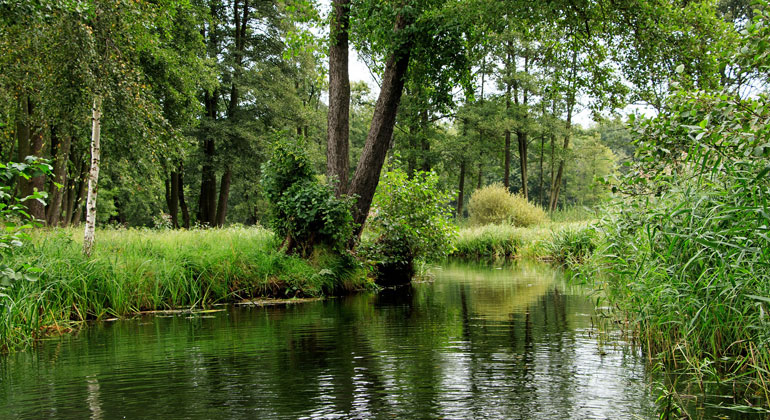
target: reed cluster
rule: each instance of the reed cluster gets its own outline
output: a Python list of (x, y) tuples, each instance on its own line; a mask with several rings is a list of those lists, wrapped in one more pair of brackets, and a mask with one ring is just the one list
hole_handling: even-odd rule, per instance
[(468, 261), (492, 261), (519, 258), (526, 258), (565, 263), (569, 263), (587, 258), (596, 246), (597, 239), (589, 221), (564, 223), (545, 223), (537, 226), (526, 228), (515, 227), (508, 224), (492, 224), (476, 227), (468, 227), (460, 229), (458, 237), (455, 243), (455, 249), (450, 257)]

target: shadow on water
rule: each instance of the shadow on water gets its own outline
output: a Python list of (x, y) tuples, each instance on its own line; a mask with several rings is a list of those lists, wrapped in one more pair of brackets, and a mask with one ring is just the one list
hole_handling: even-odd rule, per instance
[(560, 273), (542, 265), (524, 264), (499, 269), (458, 265), (435, 270), (435, 281), (380, 292), (287, 306), (238, 308), (201, 316), (146, 317), (93, 325), (77, 335), (48, 341), (37, 350), (0, 358), (0, 418), (187, 418), (191, 419), (280, 418), (465, 418), (538, 419), (569, 418), (656, 418), (654, 398), (640, 353), (625, 345), (601, 349), (591, 332), (594, 307), (582, 290), (565, 284)]

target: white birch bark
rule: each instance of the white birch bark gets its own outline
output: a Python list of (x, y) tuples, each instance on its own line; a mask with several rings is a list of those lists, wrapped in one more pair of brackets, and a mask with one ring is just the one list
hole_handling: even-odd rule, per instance
[(100, 127), (101, 109), (102, 103), (101, 99), (98, 95), (94, 98), (92, 114), (91, 164), (89, 176), (86, 211), (86, 218), (84, 238), (83, 251), (86, 256), (90, 256), (92, 251), (95, 235), (96, 209), (98, 186), (98, 180), (100, 164)]

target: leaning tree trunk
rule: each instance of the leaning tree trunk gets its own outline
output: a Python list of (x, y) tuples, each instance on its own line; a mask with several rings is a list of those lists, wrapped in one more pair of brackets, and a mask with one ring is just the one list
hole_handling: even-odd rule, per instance
[(91, 163), (89, 177), (88, 188), (86, 222), (84, 237), (83, 251), (86, 256), (91, 255), (95, 237), (96, 210), (100, 161), (100, 128), (101, 108), (102, 102), (100, 96), (95, 96), (93, 104), (92, 118)]
[[(357, 239), (362, 232), (380, 176), (381, 170), (387, 155), (394, 128), (397, 111), (403, 91), (405, 77), (409, 63), (411, 48), (410, 42), (405, 42), (398, 50), (393, 52), (386, 63), (380, 94), (376, 103), (369, 132), (350, 187), (349, 192), (358, 197), (353, 210), (354, 221), (357, 225), (355, 230), (353, 240)], [(406, 19), (398, 15), (396, 25), (396, 32), (407, 26)]]
[(335, 192), (338, 197), (346, 193), (348, 188), (349, 166), (349, 120), (350, 86), (348, 68), (348, 33), (350, 0), (332, 0), (333, 9), (330, 35), (331, 41), (329, 49), (329, 106), (327, 116), (327, 178), (336, 179)]

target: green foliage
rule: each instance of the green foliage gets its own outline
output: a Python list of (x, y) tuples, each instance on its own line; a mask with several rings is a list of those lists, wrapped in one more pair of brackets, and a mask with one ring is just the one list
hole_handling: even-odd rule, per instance
[(24, 163), (15, 163), (11, 162), (7, 164), (0, 163), (0, 226), (2, 230), (0, 234), (0, 309), (4, 307), (6, 289), (23, 280), (32, 281), (37, 270), (28, 264), (24, 264), (18, 267), (13, 267), (7, 264), (6, 260), (12, 256), (16, 249), (22, 247), (29, 236), (25, 231), (31, 229), (39, 223), (26, 212), (25, 202), (31, 200), (39, 200), (42, 204), (47, 196), (46, 192), (35, 190), (33, 194), (20, 198), (14, 196), (11, 188), (12, 182), (15, 178), (29, 179), (34, 176), (50, 175), (52, 168), (46, 161), (29, 155)]
[(477, 225), (510, 223), (515, 226), (527, 227), (539, 224), (547, 221), (547, 214), (538, 206), (534, 205), (519, 195), (512, 194), (500, 183), (489, 185), (473, 192), (468, 206), (471, 222)]
[(451, 220), (451, 211), (447, 204), (451, 199), (451, 193), (439, 190), (439, 177), (433, 172), (417, 172), (410, 179), (403, 170), (391, 170), (383, 174), (373, 201), (371, 213), (367, 223), (371, 240), (361, 245), (361, 250), (366, 256), (382, 265), (402, 264), (411, 265), (414, 260), (437, 260), (446, 257), (452, 250), (452, 243), (456, 233), (456, 229)]
[(497, 183), (484, 187), (473, 192), (468, 206), (471, 222), (476, 225), (497, 224), (508, 222), (511, 213), (514, 205), (513, 200), (513, 195), (501, 184)]
[[(720, 92), (680, 91), (668, 98), (664, 111), (655, 118), (636, 121), (635, 129), (638, 140), (637, 160), (619, 186), (622, 196), (613, 212), (601, 223), (607, 237), (601, 260), (612, 269), (606, 285), (610, 299), (637, 321), (644, 347), (664, 361), (691, 369), (701, 385), (704, 379), (736, 381), (736, 393), (746, 388), (741, 385), (763, 389), (767, 398), (766, 374), (770, 369), (770, 350), (768, 346), (770, 279), (769, 199), (770, 109), (767, 94), (761, 93), (750, 99), (742, 99), (728, 86)], [(740, 56), (734, 62), (740, 65)]]
[(343, 250), (353, 231), (353, 220), (350, 210), (354, 199), (350, 197), (335, 198), (333, 186), (319, 181), (314, 177), (310, 162), (302, 147), (295, 141), (277, 141), (271, 158), (263, 167), (263, 184), (264, 193), (272, 205), (271, 226), (278, 235), (286, 238), (287, 251), (292, 252), (297, 251), (303, 256), (309, 256), (315, 245), (322, 243), (330, 246), (339, 251)]

